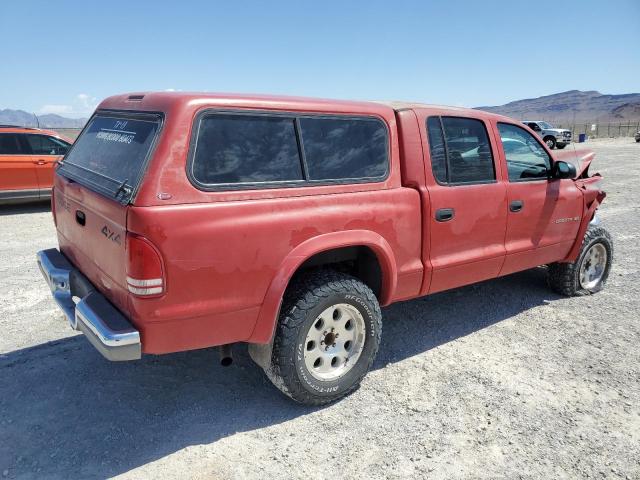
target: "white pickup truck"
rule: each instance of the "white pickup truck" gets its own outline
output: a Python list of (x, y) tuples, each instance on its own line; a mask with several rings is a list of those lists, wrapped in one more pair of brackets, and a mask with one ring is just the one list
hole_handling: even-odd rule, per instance
[(539, 135), (550, 149), (559, 148), (557, 149), (562, 149), (571, 142), (572, 138), (571, 130), (554, 128), (552, 125), (544, 121), (532, 121), (526, 120), (521, 123), (526, 125)]

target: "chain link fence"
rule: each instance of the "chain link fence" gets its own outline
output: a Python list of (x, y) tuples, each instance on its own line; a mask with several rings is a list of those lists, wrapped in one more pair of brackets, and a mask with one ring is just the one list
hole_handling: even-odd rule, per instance
[(640, 120), (628, 121), (602, 123), (594, 122), (574, 122), (555, 122), (549, 121), (554, 127), (571, 130), (575, 142), (579, 134), (585, 134), (591, 138), (606, 138), (633, 137), (640, 129)]

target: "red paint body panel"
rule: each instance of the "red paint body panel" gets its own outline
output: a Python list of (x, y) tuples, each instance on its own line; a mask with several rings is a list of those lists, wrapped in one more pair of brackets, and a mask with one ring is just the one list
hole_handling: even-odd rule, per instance
[[(425, 236), (429, 238), (429, 251), (425, 253), (423, 258), (429, 258), (432, 268), (432, 274), (428, 294), (480, 281), (498, 276), (505, 255), (504, 238), (506, 229), (507, 207), (506, 185), (503, 180), (494, 138), (489, 134), (489, 138), (492, 144), (496, 182), (476, 185), (441, 185), (437, 183), (432, 172), (426, 125), (427, 117), (435, 115), (449, 115), (459, 117), (477, 118), (483, 120), (488, 133), (491, 132), (491, 124), (485, 116), (472, 111), (454, 111), (431, 109), (420, 109), (416, 111), (424, 146), (426, 187), (429, 194), (429, 209), (425, 204), (425, 211), (428, 217), (424, 219)], [(445, 208), (454, 209), (455, 217), (449, 222), (438, 222), (435, 218), (436, 211)]]
[[(552, 223), (556, 216), (587, 215), (583, 193), (571, 180), (509, 184), (495, 122), (518, 122), (481, 111), (419, 105), (402, 108), (381, 104), (278, 97), (171, 93), (151, 93), (134, 102), (126, 94), (106, 99), (98, 109), (162, 112), (164, 125), (133, 204), (124, 206), (56, 175), (55, 213), (61, 250), (118, 309), (140, 330), (144, 353), (164, 353), (237, 342), (267, 343), (271, 340), (284, 291), (294, 273), (312, 255), (349, 245), (366, 247), (376, 256), (381, 272), (379, 299), (382, 305), (471, 283), (566, 257), (578, 232), (580, 221), (569, 225)], [(384, 181), (369, 183), (208, 192), (195, 189), (186, 176), (186, 163), (194, 118), (202, 109), (265, 110), (377, 116), (389, 130), (390, 175)], [(436, 183), (431, 170), (425, 120), (430, 115), (467, 116), (485, 121), (495, 161), (496, 182), (481, 185), (445, 186)], [(163, 259), (164, 292), (154, 298), (140, 297), (127, 292), (126, 235), (139, 235), (151, 243)], [(509, 199), (523, 196), (528, 208), (517, 217), (509, 215)], [(434, 214), (438, 208), (455, 208), (455, 219), (444, 223), (435, 221)], [(86, 226), (77, 225), (76, 209), (86, 213)]]
[[(127, 299), (125, 261), (126, 257), (125, 244), (127, 208), (114, 201), (108, 200), (94, 192), (56, 174), (54, 188), (55, 202), (53, 202), (56, 214), (58, 239), (60, 250), (91, 282), (99, 290), (117, 307), (125, 314), (129, 314)], [(76, 219), (76, 214), (79, 210), (85, 214), (85, 225), (81, 226)], [(106, 226), (114, 235), (115, 241), (107, 240), (102, 231)]]
[(521, 212), (508, 212), (508, 221), (505, 245), (507, 256), (500, 274), (504, 275), (550, 262), (542, 260), (540, 248), (554, 246), (557, 251), (557, 259), (564, 258), (576, 236), (582, 216), (583, 197), (572, 180), (557, 180), (551, 181), (543, 180), (508, 184), (509, 201), (522, 200), (524, 204)]
[[(130, 317), (137, 324), (176, 321), (197, 317), (206, 323), (219, 314), (259, 309), (274, 278), (289, 258), (294, 260), (284, 273), (287, 282), (298, 266), (313, 254), (341, 246), (369, 245), (377, 255), (383, 268), (382, 304), (393, 301), (398, 281), (410, 283), (401, 285), (402, 291), (417, 295), (421, 284), (406, 275), (421, 271), (419, 228), (415, 228), (415, 222), (419, 220), (419, 199), (416, 190), (404, 188), (308, 197), (287, 197), (257, 201), (219, 202), (201, 205), (179, 205), (168, 207), (130, 207), (128, 230), (147, 238), (157, 247), (165, 259), (167, 286), (162, 301), (130, 297)], [(258, 332), (253, 339), (246, 334), (253, 331), (258, 317), (246, 312), (242, 322), (232, 326), (238, 331), (234, 341), (268, 341)], [(270, 317), (277, 313), (277, 306), (268, 307)], [(282, 291), (278, 285), (277, 298), (281, 297)], [(300, 245), (307, 245), (307, 249), (297, 250)], [(366, 232), (370, 238), (364, 238), (361, 232)]]

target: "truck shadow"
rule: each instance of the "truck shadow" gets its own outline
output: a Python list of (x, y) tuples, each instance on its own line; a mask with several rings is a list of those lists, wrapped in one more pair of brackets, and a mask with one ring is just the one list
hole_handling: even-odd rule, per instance
[(44, 200), (39, 200), (25, 203), (15, 204), (8, 204), (0, 205), (0, 216), (4, 216), (20, 214), (25, 214), (49, 212), (51, 209), (51, 203), (49, 199)]
[[(254, 365), (243, 347), (236, 348), (234, 367), (219, 367), (217, 352), (213, 349), (162, 356), (146, 356), (140, 362), (110, 363), (100, 357), (80, 335), (63, 339), (0, 355), (0, 439), (0, 467), (19, 477), (64, 477), (72, 476), (111, 477), (162, 458), (191, 445), (210, 444), (236, 433), (276, 425), (320, 410), (294, 404), (272, 387), (259, 368)], [(383, 340), (374, 368), (379, 369), (472, 333), (527, 310), (559, 298), (545, 287), (543, 269), (536, 269), (481, 284), (394, 305), (383, 311), (385, 318)], [(356, 393), (344, 402), (359, 402)]]

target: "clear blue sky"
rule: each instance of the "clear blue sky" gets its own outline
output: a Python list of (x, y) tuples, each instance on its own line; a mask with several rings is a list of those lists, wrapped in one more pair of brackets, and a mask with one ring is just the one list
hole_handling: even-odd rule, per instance
[(291, 94), (332, 98), (410, 100), (468, 106), (491, 105), (573, 89), (600, 91), (604, 93), (640, 92), (640, 0), (485, 1), (329, 1), (159, 1), (19, 1), (0, 2), (0, 36), (3, 45), (0, 66), (0, 108), (17, 108), (39, 113), (54, 112), (73, 117), (87, 115), (99, 100), (112, 94), (132, 91), (176, 89), (181, 90)]

